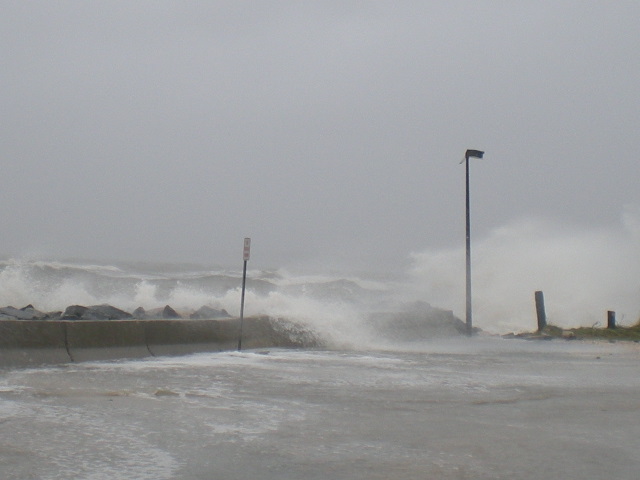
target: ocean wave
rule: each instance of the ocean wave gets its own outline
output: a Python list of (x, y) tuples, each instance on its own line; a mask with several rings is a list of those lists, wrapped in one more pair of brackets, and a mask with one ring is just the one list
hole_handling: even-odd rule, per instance
[[(20, 308), (29, 304), (42, 312), (63, 311), (70, 305), (97, 305), (108, 304), (129, 312), (141, 307), (148, 311), (169, 305), (185, 317), (204, 306), (227, 311), (233, 316), (239, 316), (242, 276), (226, 270), (215, 270), (194, 266), (177, 266), (165, 269), (163, 264), (136, 266), (38, 261), (11, 259), (0, 263), (0, 305)], [(322, 336), (330, 344), (340, 347), (355, 347), (380, 343), (382, 330), (388, 338), (410, 339), (414, 336), (423, 336), (412, 322), (405, 320), (402, 333), (394, 330), (400, 323), (387, 321), (407, 310), (398, 301), (397, 290), (392, 282), (386, 284), (378, 278), (371, 279), (350, 275), (296, 275), (283, 270), (258, 270), (249, 272), (245, 297), (245, 316), (266, 315), (270, 317), (287, 319)]]

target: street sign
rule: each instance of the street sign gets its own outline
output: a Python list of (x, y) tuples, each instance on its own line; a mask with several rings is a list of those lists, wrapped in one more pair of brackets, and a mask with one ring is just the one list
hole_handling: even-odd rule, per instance
[(250, 249), (251, 239), (249, 238), (245, 238), (244, 241), (243, 260), (248, 261), (250, 257)]

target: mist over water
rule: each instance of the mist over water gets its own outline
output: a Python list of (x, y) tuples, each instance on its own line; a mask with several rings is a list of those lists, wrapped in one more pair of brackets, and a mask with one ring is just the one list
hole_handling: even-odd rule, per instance
[[(634, 324), (640, 317), (640, 218), (638, 207), (628, 207), (622, 216), (620, 224), (614, 229), (589, 229), (559, 224), (551, 220), (539, 218), (522, 219), (495, 229), (488, 235), (472, 242), (472, 284), (474, 324), (485, 330), (497, 332), (530, 330), (536, 327), (534, 291), (543, 290), (548, 322), (563, 327), (602, 325), (605, 321), (607, 309), (616, 311), (619, 324)], [(416, 292), (421, 290), (434, 306), (448, 306), (459, 316), (464, 318), (465, 306), (465, 253), (463, 245), (447, 250), (429, 251), (413, 254), (414, 263), (408, 275), (413, 278)]]
[[(565, 327), (603, 324), (608, 309), (616, 311), (619, 325), (634, 324), (640, 316), (640, 222), (637, 208), (628, 208), (616, 230), (581, 229), (539, 218), (518, 220), (495, 229), (486, 237), (472, 240), (473, 309), (475, 326), (492, 333), (531, 330), (536, 327), (534, 291), (543, 290), (549, 323)], [(404, 311), (416, 302), (425, 302), (464, 318), (464, 244), (449, 249), (429, 250), (411, 255), (412, 265), (404, 275), (328, 274), (320, 272), (296, 273), (285, 270), (249, 270), (244, 314), (284, 317), (311, 327), (338, 345), (369, 344), (375, 335), (366, 326), (371, 313)], [(110, 304), (130, 312), (141, 306), (147, 310), (170, 305), (186, 316), (203, 305), (225, 309), (232, 315), (239, 315), (241, 272), (237, 270), (178, 264), (101, 264), (20, 259), (10, 259), (0, 263), (0, 305), (20, 308), (29, 304), (42, 311), (58, 311), (75, 304), (85, 305)]]

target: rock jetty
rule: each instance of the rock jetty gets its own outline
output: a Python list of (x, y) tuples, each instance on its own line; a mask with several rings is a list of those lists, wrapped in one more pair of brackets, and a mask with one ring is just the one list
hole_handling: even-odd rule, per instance
[(131, 313), (108, 304), (88, 306), (78, 305), (69, 305), (64, 311), (42, 312), (30, 304), (21, 308), (10, 306), (0, 307), (0, 320), (121, 320), (136, 319), (141, 320), (146, 319), (150, 320), (159, 319), (216, 319), (231, 318), (230, 314), (224, 309), (217, 309), (205, 305), (192, 312), (180, 312), (168, 305), (164, 307), (153, 309), (147, 311), (142, 307), (138, 307)]

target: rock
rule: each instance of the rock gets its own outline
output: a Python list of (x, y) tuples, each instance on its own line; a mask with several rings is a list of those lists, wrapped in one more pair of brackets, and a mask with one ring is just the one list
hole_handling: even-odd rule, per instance
[(26, 314), (28, 315), (32, 315), (32, 319), (45, 319), (50, 318), (49, 314), (44, 312), (42, 312), (36, 309), (30, 304), (20, 309), (22, 311)]
[(87, 307), (78, 305), (69, 306), (64, 312), (61, 317), (62, 320), (110, 320), (127, 319), (132, 318), (132, 315), (127, 312), (116, 308), (110, 305), (105, 304), (103, 305), (99, 305)]
[(111, 320), (130, 319), (134, 317), (129, 313), (107, 304), (91, 306), (82, 314), (82, 319), (95, 320)]
[(61, 317), (62, 320), (77, 320), (81, 319), (83, 315), (88, 309), (87, 307), (78, 305), (67, 306)]
[(145, 311), (146, 319), (179, 319), (184, 318), (180, 314), (168, 305), (160, 308), (155, 308)]
[(138, 319), (144, 319), (148, 318), (147, 314), (144, 308), (140, 306), (133, 311), (133, 318)]
[(162, 318), (167, 319), (177, 319), (182, 318), (173, 308), (168, 305), (166, 305), (162, 311)]
[(231, 318), (228, 312), (224, 309), (215, 309), (211, 307), (207, 306), (203, 306), (189, 316), (192, 319), (210, 319), (227, 318)]
[(437, 337), (457, 336), (466, 334), (466, 323), (454, 316), (452, 311), (440, 309), (432, 306), (425, 302), (415, 302), (404, 307), (401, 311), (391, 312), (381, 312), (370, 314), (369, 323), (382, 337), (392, 341), (417, 341)]
[(10, 319), (29, 320), (39, 320), (49, 318), (49, 315), (43, 312), (37, 310), (31, 305), (29, 305), (20, 309), (10, 306), (0, 308), (0, 315), (4, 318)]
[(34, 318), (33, 314), (29, 312), (26, 312), (11, 306), (0, 308), (0, 314), (17, 319), (24, 320), (30, 320)]

